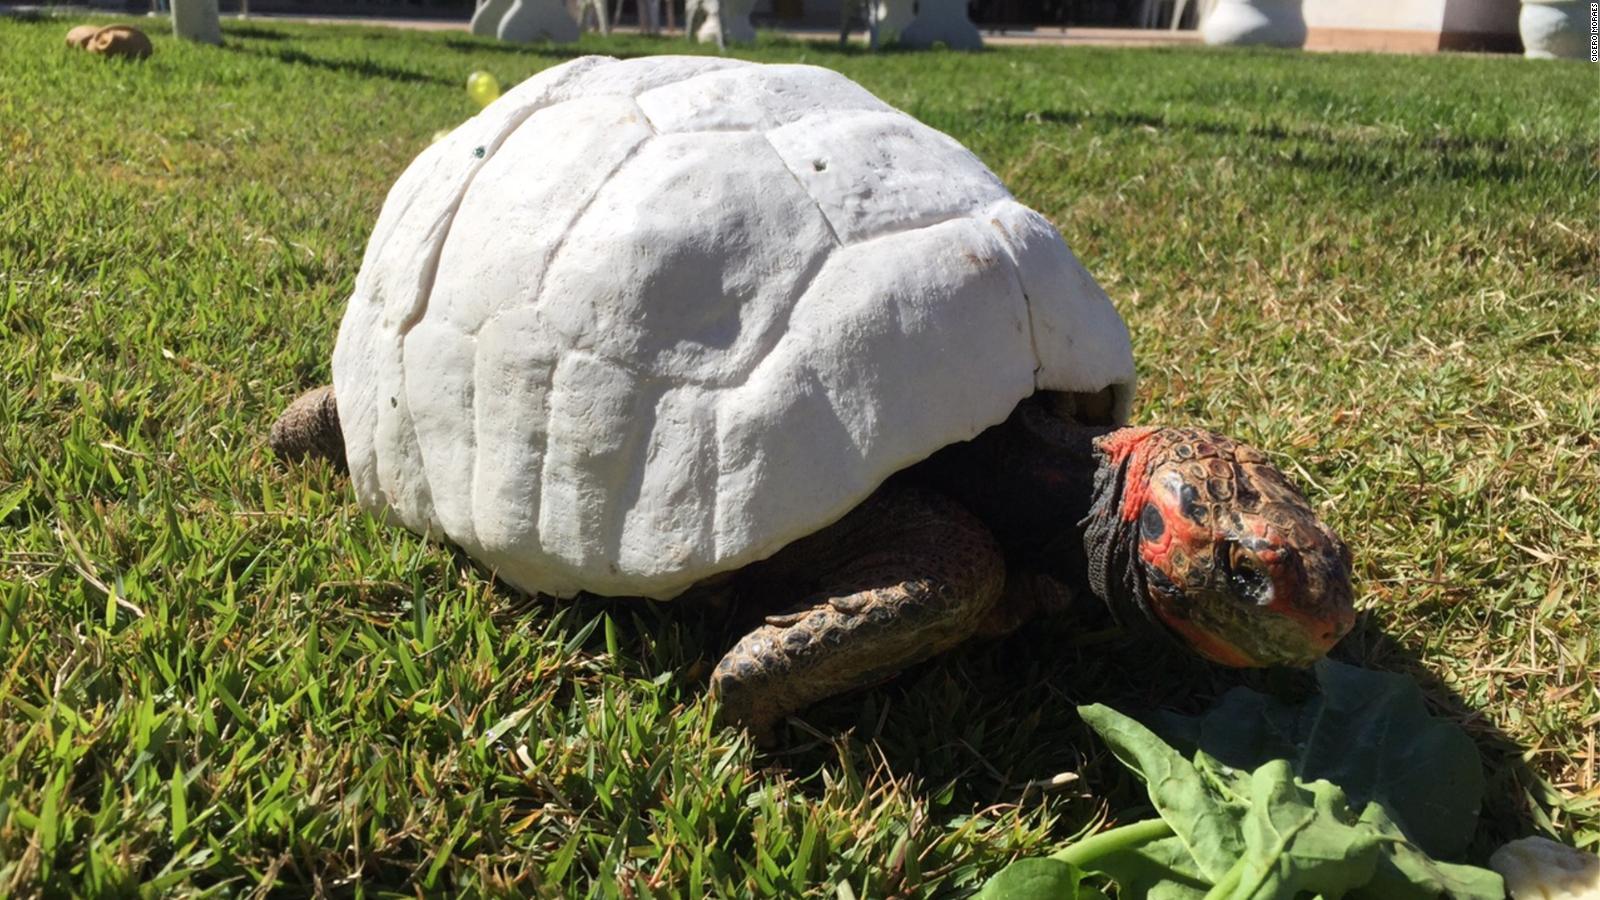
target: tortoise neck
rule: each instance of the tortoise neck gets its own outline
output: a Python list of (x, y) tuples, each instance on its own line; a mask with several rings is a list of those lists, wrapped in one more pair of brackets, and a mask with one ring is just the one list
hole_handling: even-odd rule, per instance
[(1148, 489), (1148, 439), (1159, 429), (1131, 427), (1110, 432), (1094, 440), (1097, 460), (1092, 502), (1082, 521), (1078, 543), (1085, 558), (1084, 580), (1121, 624), (1157, 623), (1148, 602), (1144, 572), (1137, 560), (1139, 515)]
[(1005, 549), (1010, 565), (1041, 572), (1069, 584), (1082, 584), (1088, 571), (1084, 547), (1085, 528), (1101, 494), (1120, 485), (1098, 477), (1107, 457), (1097, 446), (1097, 440), (1123, 430), (1106, 426), (1076, 426), (1061, 419), (1029, 401), (1024, 401), (1007, 421), (980, 434), (977, 438), (942, 450), (916, 470), (938, 490), (957, 499), (986, 523)]
[(1147, 606), (1143, 572), (1137, 561), (1137, 514), (1147, 487), (1146, 440), (1160, 431), (1152, 427), (1076, 426), (1025, 400), (1007, 421), (969, 441), (944, 449), (914, 470), (930, 486), (956, 499), (984, 521), (1004, 548), (1010, 568), (1044, 574), (1067, 585), (1088, 585), (1092, 593), (1125, 625), (1153, 620)]

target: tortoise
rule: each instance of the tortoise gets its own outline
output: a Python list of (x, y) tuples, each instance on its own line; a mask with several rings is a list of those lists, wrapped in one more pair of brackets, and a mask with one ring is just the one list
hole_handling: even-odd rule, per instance
[(302, 394), (273, 426), (270, 444), (281, 457), (325, 456), (347, 470), (361, 506), (424, 535), (453, 543), (509, 584), (533, 594), (673, 598), (691, 590), (729, 593), (762, 617), (723, 657), (710, 678), (722, 718), (758, 731), (823, 698), (875, 682), (977, 635), (999, 635), (1090, 597), (1225, 666), (1305, 665), (1323, 655), (1353, 624), (1349, 550), (1260, 450), (1198, 428), (1127, 427), (1135, 377), (1128, 330), (1114, 307), (1044, 217), (1018, 203), (973, 153), (827, 69), (695, 57), (582, 58), (535, 75), (419, 155), (389, 192), (371, 239), (332, 354), (333, 384)]

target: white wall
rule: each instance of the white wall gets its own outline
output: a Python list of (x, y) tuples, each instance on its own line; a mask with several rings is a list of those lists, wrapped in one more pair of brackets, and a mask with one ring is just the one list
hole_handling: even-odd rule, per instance
[(1518, 0), (1303, 0), (1303, 11), (1308, 28), (1359, 29), (1399, 31), (1516, 33), (1519, 8)]
[[(1442, 28), (1447, 0), (1304, 0), (1303, 12), (1308, 28), (1396, 30), (1411, 30), (1437, 32)], [(1476, 0), (1481, 3), (1495, 3), (1497, 0)]]

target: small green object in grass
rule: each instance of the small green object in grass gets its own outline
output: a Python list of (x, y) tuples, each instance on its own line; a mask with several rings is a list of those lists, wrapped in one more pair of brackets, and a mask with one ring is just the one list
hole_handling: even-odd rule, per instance
[(469, 96), (475, 104), (481, 108), (486, 106), (500, 96), (500, 86), (494, 75), (485, 71), (474, 71), (469, 76), (467, 82), (467, 91)]

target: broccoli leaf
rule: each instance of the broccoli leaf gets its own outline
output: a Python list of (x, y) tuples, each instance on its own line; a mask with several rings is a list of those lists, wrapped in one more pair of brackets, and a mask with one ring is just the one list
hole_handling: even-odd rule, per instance
[[(1152, 802), (1173, 831), (1206, 884), (1228, 886), (1222, 896), (1251, 900), (1292, 897), (1302, 890), (1336, 897), (1371, 880), (1378, 862), (1381, 836), (1349, 810), (1342, 790), (1328, 782), (1300, 785), (1286, 761), (1272, 760), (1252, 773), (1238, 772), (1201, 754), (1190, 764), (1141, 724), (1102, 705), (1080, 708), (1084, 720), (1102, 736), (1118, 758), (1144, 780)], [(1163, 867), (1183, 871), (1171, 843), (1158, 848), (1168, 854), (1164, 860), (1154, 859), (1149, 846), (1090, 863), (1092, 869), (1117, 877), (1125, 895), (1139, 897)]]
[(1473, 741), (1454, 723), (1429, 716), (1420, 689), (1408, 676), (1366, 670), (1323, 659), (1315, 669), (1321, 691), (1301, 704), (1289, 704), (1242, 687), (1229, 692), (1214, 709), (1196, 718), (1164, 714), (1153, 721), (1157, 729), (1184, 750), (1199, 749), (1230, 767), (1249, 770), (1270, 759), (1286, 759), (1302, 781), (1328, 780), (1342, 787), (1357, 810), (1374, 801), (1381, 804), (1400, 831), (1427, 855), (1453, 857), (1465, 851), (1475, 829), (1484, 789), (1481, 761)]
[(1241, 900), (1273, 900), (1295, 897), (1303, 892), (1336, 898), (1371, 881), (1378, 865), (1382, 838), (1375, 830), (1362, 824), (1350, 810), (1342, 789), (1324, 780), (1305, 784), (1296, 780), (1287, 762), (1276, 759), (1255, 770), (1250, 779), (1252, 805), (1242, 824), (1247, 853), (1237, 865), (1239, 878), (1227, 896)]
[(1370, 883), (1350, 895), (1353, 900), (1435, 900), (1442, 893), (1456, 900), (1504, 900), (1505, 888), (1501, 876), (1488, 869), (1434, 860), (1406, 838), (1381, 805), (1373, 801), (1363, 811), (1361, 819), (1389, 842), (1379, 862), (1378, 870)]
[(987, 882), (977, 896), (977, 900), (1107, 900), (1104, 894), (1094, 887), (1081, 885), (1085, 873), (1071, 864), (1048, 858), (1032, 858), (1013, 862)]
[(1201, 772), (1142, 724), (1099, 704), (1078, 708), (1083, 719), (1105, 740), (1120, 761), (1144, 780), (1152, 802), (1187, 850), (1203, 877), (1212, 884), (1220, 879), (1242, 855), (1244, 848), (1240, 826), (1248, 808), (1225, 794), (1214, 780), (1202, 777)]
[(1374, 900), (1433, 900), (1445, 894), (1459, 900), (1501, 900), (1504, 891), (1499, 876), (1488, 870), (1436, 862), (1409, 840), (1377, 801), (1366, 803), (1358, 816), (1341, 786), (1325, 780), (1299, 778), (1290, 759), (1268, 759), (1248, 768), (1231, 765), (1201, 750), (1189, 762), (1138, 722), (1100, 705), (1079, 708), (1084, 720), (1105, 739), (1117, 758), (1141, 777), (1160, 816), (1173, 831), (1173, 837), (1122, 848), (1090, 860), (1068, 850), (1084, 869), (1109, 876), (1121, 886), (1120, 897), (1185, 900), (1200, 896), (1247, 900), (1270, 900), (1306, 894)]
[(1119, 886), (1119, 897), (1142, 897), (1148, 900), (1203, 900), (1212, 884), (1203, 877), (1181, 838), (1172, 836), (1137, 847), (1124, 848), (1102, 856), (1085, 865), (1090, 871), (1109, 877)]
[(1432, 859), (1462, 852), (1472, 834), (1483, 794), (1482, 766), (1473, 742), (1454, 724), (1429, 717), (1420, 691), (1409, 678), (1323, 661), (1316, 670), (1322, 693), (1295, 705), (1244, 688), (1230, 692), (1212, 711), (1200, 716), (1163, 715), (1156, 726), (1180, 747), (1176, 750), (1146, 726), (1103, 705), (1079, 707), (1080, 715), (1106, 742), (1118, 759), (1141, 778), (1160, 818), (1118, 826), (1057, 852), (1050, 861), (1068, 868), (1014, 864), (987, 885), (981, 897), (1074, 898), (1101, 895), (1080, 885), (1085, 871), (1115, 880), (1123, 900), (1268, 900), (1312, 896), (1358, 900), (1503, 900), (1505, 884), (1494, 871)]

